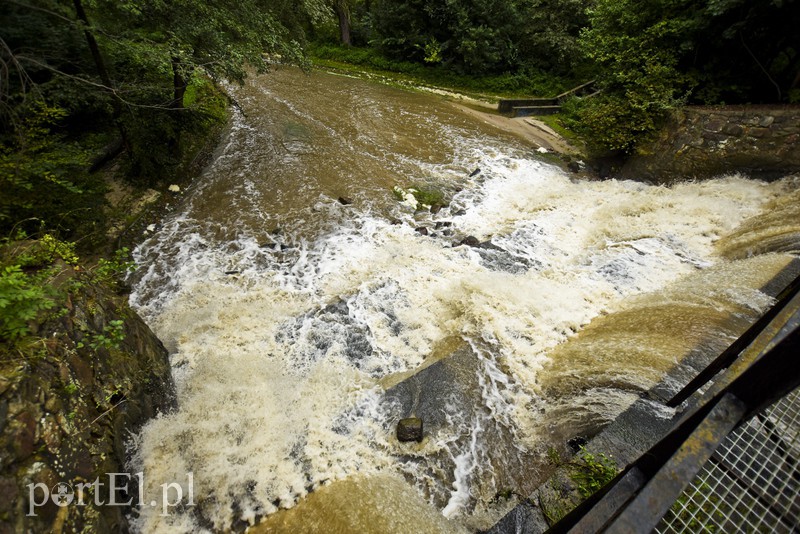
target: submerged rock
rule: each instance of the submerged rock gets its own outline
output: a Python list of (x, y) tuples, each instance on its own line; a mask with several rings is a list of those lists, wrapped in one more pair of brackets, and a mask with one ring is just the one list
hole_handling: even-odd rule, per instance
[(467, 236), (459, 242), (459, 245), (464, 245), (472, 247), (476, 247), (476, 248), (481, 246), (481, 243), (476, 237), (472, 236)]
[(407, 442), (414, 441), (421, 442), (423, 438), (423, 421), (416, 417), (412, 417), (406, 418), (400, 420), (397, 426), (397, 439), (401, 442)]

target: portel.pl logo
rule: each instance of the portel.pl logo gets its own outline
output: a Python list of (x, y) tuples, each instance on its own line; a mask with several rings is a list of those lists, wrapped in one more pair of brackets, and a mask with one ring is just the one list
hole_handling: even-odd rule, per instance
[[(187, 473), (186, 495), (184, 495), (184, 486), (176, 482), (161, 483), (160, 501), (155, 499), (147, 502), (144, 495), (144, 479), (143, 472), (132, 474), (126, 473), (107, 473), (107, 482), (103, 477), (99, 477), (92, 482), (83, 482), (72, 485), (62, 481), (50, 488), (44, 483), (28, 483), (28, 517), (37, 516), (36, 508), (46, 505), (49, 500), (59, 507), (74, 506), (85, 506), (91, 501), (97, 506), (117, 506), (160, 507), (162, 516), (168, 515), (170, 508), (180, 505), (185, 506), (194, 506), (193, 472)], [(138, 479), (138, 499), (135, 503), (133, 496), (127, 500), (118, 500), (120, 494), (128, 496), (128, 488), (132, 478)], [(107, 486), (107, 492), (101, 491)], [(107, 500), (102, 497), (107, 494)]]

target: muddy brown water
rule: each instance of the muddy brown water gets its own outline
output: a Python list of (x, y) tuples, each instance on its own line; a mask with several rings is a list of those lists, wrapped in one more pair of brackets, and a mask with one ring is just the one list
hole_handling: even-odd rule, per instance
[[(134, 252), (138, 265), (131, 302), (169, 348), (178, 391), (178, 410), (150, 422), (132, 442), (134, 470), (143, 472), (145, 503), (160, 501), (163, 483), (179, 484), (194, 501), (169, 508), (141, 506), (134, 525), (141, 532), (237, 531), (258, 523), (265, 532), (465, 532), (487, 527), (548, 474), (547, 450), (573, 435), (596, 433), (697, 345), (710, 353), (730, 342), (771, 300), (758, 289), (797, 255), (798, 183), (792, 177), (769, 184), (734, 176), (666, 188), (625, 181), (580, 181), (537, 159), (525, 142), (496, 130), (442, 98), (335, 75), (282, 68), (230, 90), (241, 107), (208, 169), (182, 196), (177, 210)], [(431, 420), (422, 443), (398, 443), (393, 428), (409, 412), (423, 412)], [(413, 187), (441, 190), (449, 204), (436, 214), (414, 208)], [(484, 243), (484, 247), (453, 246), (468, 235)]]

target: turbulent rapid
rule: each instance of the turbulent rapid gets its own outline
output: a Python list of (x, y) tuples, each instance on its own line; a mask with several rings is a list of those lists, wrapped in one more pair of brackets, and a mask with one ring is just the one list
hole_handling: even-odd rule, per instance
[[(797, 225), (781, 229), (778, 249), (758, 250), (753, 232), (776, 232), (759, 217), (785, 208), (789, 220), (798, 221), (798, 180), (789, 178), (769, 184), (735, 176), (662, 188), (634, 182), (579, 180), (534, 157), (535, 150), (469, 116), (439, 98), (318, 72), (308, 75), (287, 68), (230, 89), (240, 107), (211, 165), (182, 198), (176, 209), (134, 252), (138, 267), (131, 300), (171, 352), (178, 408), (151, 421), (134, 440), (133, 470), (144, 472), (145, 496), (158, 495), (165, 480), (192, 486), (194, 503), (162, 516), (160, 508), (142, 508), (134, 523), (141, 532), (235, 531), (263, 521), (263, 531), (458, 532), (487, 527), (505, 508), (499, 493), (531, 491), (546, 472), (545, 450), (574, 434), (595, 432), (662, 377), (685, 354), (701, 345), (712, 351), (730, 342), (771, 300), (758, 290), (797, 254)], [(424, 399), (434, 397), (441, 417), (419, 444), (398, 443), (394, 433), (398, 419), (407, 415), (403, 393), (419, 369), (452, 359), (452, 390), (421, 391)], [(437, 213), (418, 211), (393, 196), (393, 187), (441, 189), (449, 203)], [(465, 236), (475, 236), (482, 247), (457, 246)]]

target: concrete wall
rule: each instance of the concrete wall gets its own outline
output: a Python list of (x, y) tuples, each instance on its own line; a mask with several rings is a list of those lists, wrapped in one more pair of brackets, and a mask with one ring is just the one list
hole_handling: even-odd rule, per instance
[(715, 107), (689, 107), (676, 111), (656, 139), (640, 147), (638, 154), (629, 159), (620, 172), (623, 178), (637, 179), (660, 183), (668, 183), (689, 178), (705, 178), (736, 171), (760, 178), (773, 178), (800, 171), (800, 106), (767, 107), (763, 106), (719, 106)]

